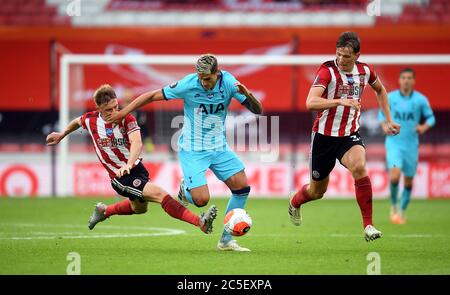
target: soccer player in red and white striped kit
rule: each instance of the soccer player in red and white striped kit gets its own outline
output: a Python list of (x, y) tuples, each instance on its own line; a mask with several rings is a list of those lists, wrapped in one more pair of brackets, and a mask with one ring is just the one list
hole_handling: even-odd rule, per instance
[(89, 132), (93, 145), (99, 160), (108, 173), (111, 180), (111, 185), (118, 194), (127, 198), (117, 203), (109, 205), (102, 203), (96, 205), (88, 224), (89, 229), (93, 229), (97, 223), (103, 221), (113, 215), (122, 215), (141, 214), (147, 211), (148, 202), (155, 202), (160, 204), (169, 215), (198, 227), (204, 232), (208, 234), (212, 232), (212, 224), (217, 215), (217, 207), (211, 206), (207, 212), (198, 216), (183, 206), (169, 195), (165, 190), (153, 183), (149, 182), (149, 174), (143, 164), (140, 156), (142, 148), (140, 129), (135, 118), (130, 114), (118, 122), (112, 123), (106, 123), (104, 118), (118, 111), (118, 100), (112, 87), (108, 85), (103, 85), (94, 93), (94, 100), (97, 110), (85, 114), (72, 120), (63, 132), (53, 132), (47, 136), (47, 145), (52, 146), (58, 144), (64, 137), (81, 127)]
[(371, 182), (366, 169), (365, 147), (358, 131), (360, 126), (359, 122), (362, 92), (366, 85), (370, 85), (376, 93), (378, 102), (386, 117), (386, 124), (392, 135), (398, 134), (401, 126), (393, 122), (390, 112), (386, 90), (374, 70), (367, 64), (357, 61), (360, 55), (360, 40), (356, 32), (343, 32), (336, 42), (336, 59), (324, 62), (319, 68), (314, 82), (307, 97), (306, 106), (309, 111), (319, 111), (313, 126), (311, 139), (310, 162), (310, 183), (303, 186), (290, 200), (288, 210), (292, 223), (297, 226), (301, 224), (301, 217), (300, 206), (308, 202), (322, 198), (327, 190), (330, 174), (335, 165), (336, 159), (351, 172), (355, 182), (356, 199), (362, 214), (365, 241), (368, 241), (382, 237), (382, 233), (373, 226), (372, 217), (372, 191)]

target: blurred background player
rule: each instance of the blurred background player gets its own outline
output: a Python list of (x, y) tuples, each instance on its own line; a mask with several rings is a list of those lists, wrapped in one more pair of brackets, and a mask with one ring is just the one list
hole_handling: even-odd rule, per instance
[[(184, 99), (184, 123), (182, 133), (179, 139), (179, 157), (184, 175), (184, 179), (181, 183), (179, 195), (180, 202), (186, 206), (191, 203), (199, 207), (205, 206), (209, 201), (210, 195), (205, 174), (208, 168), (212, 170), (216, 176), (228, 186), (232, 193), (225, 212), (235, 208), (244, 208), (250, 191), (250, 187), (247, 181), (244, 164), (228, 146), (225, 135), (225, 122), (228, 107), (233, 97), (253, 113), (262, 114), (262, 105), (245, 86), (239, 83), (231, 73), (219, 69), (216, 57), (210, 54), (204, 54), (198, 59), (196, 65), (196, 73), (187, 75), (179, 81), (163, 88), (145, 93), (139, 97), (118, 113), (110, 117), (109, 121), (120, 119), (136, 109), (153, 101), (177, 99)], [(239, 246), (229, 233), (224, 231), (217, 246), (218, 250), (246, 251), (250, 249)]]
[[(419, 155), (419, 135), (422, 135), (435, 125), (435, 118), (427, 98), (422, 94), (414, 89), (415, 81), (415, 71), (410, 68), (405, 68), (400, 71), (399, 82), (400, 89), (393, 91), (388, 94), (389, 106), (395, 121), (400, 123), (402, 127), (402, 132), (397, 136), (390, 136), (389, 127), (386, 123), (386, 118), (383, 113), (379, 110), (379, 118), (384, 133), (387, 135), (385, 141), (387, 167), (389, 171), (391, 204), (390, 218), (392, 223), (397, 224), (403, 224), (406, 222), (405, 211), (410, 201), (413, 184), (413, 180), (416, 173)], [(397, 200), (399, 183), (402, 172), (404, 176), (404, 187), (400, 203), (398, 207)]]
[(305, 184), (289, 201), (289, 213), (292, 223), (297, 226), (301, 224), (300, 206), (304, 203), (322, 198), (327, 190), (329, 180), (329, 176), (335, 165), (336, 159), (350, 171), (355, 181), (356, 198), (362, 214), (365, 239), (370, 241), (381, 237), (382, 233), (373, 226), (372, 217), (372, 189), (370, 179), (367, 173), (364, 145), (359, 133), (360, 101), (363, 89), (366, 85), (370, 85), (376, 93), (378, 102), (386, 117), (386, 129), (389, 134), (397, 134), (401, 127), (393, 122), (389, 109), (387, 94), (384, 87), (374, 71), (369, 65), (357, 61), (360, 55), (360, 40), (357, 34), (353, 32), (343, 32), (336, 42), (336, 59), (323, 63), (319, 69), (315, 80), (308, 95), (306, 105), (308, 110), (318, 112), (313, 128), (311, 139), (310, 168), (311, 177), (309, 184)]
[(148, 172), (142, 163), (141, 153), (142, 147), (140, 128), (134, 116), (130, 114), (118, 123), (106, 123), (103, 118), (118, 111), (118, 101), (112, 86), (104, 85), (97, 89), (94, 95), (94, 99), (97, 110), (85, 114), (72, 120), (63, 132), (53, 132), (47, 136), (47, 144), (50, 146), (58, 144), (64, 137), (81, 127), (88, 131), (98, 157), (101, 163), (107, 171), (111, 179), (111, 185), (118, 194), (129, 198), (109, 206), (101, 202), (96, 205), (88, 224), (89, 229), (93, 229), (97, 223), (103, 221), (113, 215), (122, 215), (141, 214), (147, 211), (148, 202), (155, 202), (161, 204), (162, 208), (171, 216), (199, 227), (204, 233), (211, 233), (213, 220), (216, 216), (217, 210), (214, 205), (204, 214), (197, 216), (189, 210), (181, 205), (164, 190), (158, 186), (149, 182), (149, 176)]

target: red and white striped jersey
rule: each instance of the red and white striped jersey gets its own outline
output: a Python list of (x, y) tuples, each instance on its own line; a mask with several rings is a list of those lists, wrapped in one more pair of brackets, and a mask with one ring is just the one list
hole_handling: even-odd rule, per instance
[[(126, 165), (130, 155), (130, 143), (128, 135), (132, 132), (140, 129), (134, 116), (129, 114), (118, 124), (107, 124), (101, 117), (99, 112), (95, 111), (86, 113), (80, 118), (82, 127), (88, 131), (90, 135), (97, 155), (101, 163), (107, 171), (111, 179), (116, 177), (115, 172), (125, 165)], [(141, 159), (140, 157), (133, 165), (137, 165)]]
[[(335, 61), (327, 61), (320, 66), (314, 81), (312, 87), (322, 87), (325, 89), (322, 95), (322, 99), (349, 99), (360, 100), (364, 88), (367, 84), (372, 85), (377, 81), (377, 75), (369, 65), (357, 61), (351, 73), (347, 73), (340, 70)], [(360, 112), (350, 107), (339, 106), (319, 111), (315, 120), (313, 127), (313, 131), (325, 135), (338, 137), (347, 136), (359, 130), (360, 125), (359, 121), (360, 117)]]

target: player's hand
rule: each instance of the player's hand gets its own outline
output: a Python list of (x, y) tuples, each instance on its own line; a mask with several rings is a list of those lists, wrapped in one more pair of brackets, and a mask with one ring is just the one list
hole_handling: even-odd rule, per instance
[(105, 119), (105, 122), (109, 124), (110, 123), (114, 123), (120, 121), (124, 117), (120, 111), (119, 112), (111, 113), (112, 114), (107, 114), (104, 119)]
[(116, 176), (119, 178), (127, 174), (130, 174), (131, 167), (127, 164), (128, 165), (123, 166), (116, 172)]
[(340, 99), (339, 102), (340, 105), (342, 106), (354, 108), (357, 111), (359, 111), (361, 107), (359, 100), (349, 99)]
[(241, 84), (240, 82), (236, 82), (234, 85), (238, 88), (238, 92), (244, 95), (248, 95), (249, 94), (249, 90), (247, 89), (245, 85)]
[(386, 127), (385, 133), (388, 135), (396, 135), (400, 133), (400, 125), (392, 121), (386, 121), (385, 125)]
[(419, 135), (423, 135), (428, 129), (428, 126), (425, 124), (420, 124), (416, 126), (416, 131)]
[(56, 145), (62, 140), (63, 136), (63, 134), (59, 132), (53, 132), (47, 136), (46, 141), (48, 146), (52, 146)]

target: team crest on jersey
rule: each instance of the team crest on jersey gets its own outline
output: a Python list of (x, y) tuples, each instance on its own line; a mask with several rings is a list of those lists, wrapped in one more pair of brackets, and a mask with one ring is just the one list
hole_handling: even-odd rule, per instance
[(106, 128), (106, 135), (108, 136), (112, 136), (113, 134), (113, 129), (111, 128)]
[(354, 80), (352, 74), (351, 76), (347, 76), (348, 83), (350, 84), (354, 84)]
[(177, 86), (178, 82), (176, 82), (169, 85), (170, 88), (175, 88)]
[(123, 136), (124, 134), (125, 136), (126, 132), (125, 128), (120, 128), (120, 132)]
[(136, 179), (132, 181), (134, 182), (132, 183), (134, 187), (139, 187), (141, 184), (142, 183), (140, 179)]

